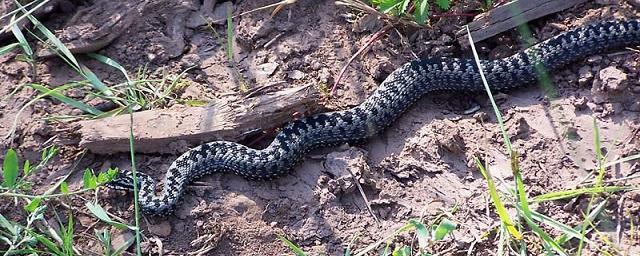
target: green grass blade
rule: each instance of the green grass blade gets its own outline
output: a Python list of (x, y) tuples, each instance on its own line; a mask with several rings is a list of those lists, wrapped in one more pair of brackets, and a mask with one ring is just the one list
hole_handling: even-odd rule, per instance
[(91, 114), (95, 116), (105, 113), (91, 106), (85, 104), (81, 102), (70, 98), (59, 92), (69, 87), (59, 87), (53, 90), (41, 85), (37, 84), (28, 84), (28, 86), (46, 95), (54, 98), (64, 103), (73, 107), (81, 110), (84, 112)]
[(23, 208), (28, 212), (31, 213), (35, 212), (38, 207), (39, 207), (42, 200), (42, 198), (38, 197), (36, 198), (35, 198), (28, 204)]
[(18, 158), (16, 153), (13, 149), (9, 149), (5, 155), (3, 163), (3, 179), (2, 186), (8, 188), (13, 188), (16, 183), (18, 175)]
[(485, 169), (482, 163), (476, 158), (475, 159), (476, 165), (487, 182), (489, 193), (497, 213), (508, 232), (517, 240), (522, 240), (523, 237), (520, 233), (515, 226), (498, 194), (497, 189), (494, 182), (492, 177), (489, 171)]
[(593, 125), (594, 141), (596, 157), (598, 171), (598, 175), (596, 178), (595, 183), (595, 187), (599, 187), (603, 185), (602, 184), (604, 177), (606, 168), (604, 167), (605, 157), (603, 156), (601, 142), (600, 134), (596, 119), (594, 117), (593, 120)]
[(0, 19), (2, 19), (19, 12), (23, 12), (24, 14), (14, 20), (11, 20), (9, 24), (5, 25), (0, 31), (0, 34), (5, 32), (9, 30), (13, 26), (22, 20), (26, 17), (30, 15), (35, 11), (45, 5), (50, 0), (44, 0), (39, 3), (28, 11), (23, 8), (31, 5), (36, 2), (34, 1), (32, 2), (24, 5), (20, 5), (18, 1), (13, 1), (17, 3), (19, 8), (3, 15), (2, 15)]
[[(601, 202), (595, 207), (592, 210), (586, 218), (587, 219), (583, 220), (582, 224), (576, 226), (574, 229), (582, 228), (585, 223), (589, 223), (593, 221), (605, 208), (607, 202), (606, 200)], [(561, 235), (554, 240), (556, 240), (558, 244), (563, 244), (570, 240), (572, 238), (570, 234), (566, 233), (562, 235)], [(585, 237), (583, 233), (579, 232), (581, 237)], [(589, 240), (585, 240), (586, 243)]]
[[(563, 233), (563, 236), (570, 238), (575, 238), (583, 240), (592, 246), (596, 244), (590, 240), (586, 237), (581, 234), (580, 231), (573, 228), (554, 219), (548, 216), (532, 211), (533, 220), (543, 223), (548, 226)], [(554, 239), (556, 243), (560, 245), (564, 243), (564, 241), (561, 243), (559, 239)]]
[(436, 5), (440, 8), (444, 10), (448, 10), (450, 7), (450, 0), (436, 0)]
[(523, 216), (523, 217), (532, 231), (544, 241), (545, 245), (552, 248), (557, 254), (558, 255), (564, 255), (562, 256), (568, 255), (560, 245), (553, 239), (543, 230), (530, 218), (526, 215)]
[[(54, 34), (32, 15), (28, 15), (29, 20), (33, 23), (37, 30), (41, 32), (47, 39), (52, 51), (53, 50), (56, 51), (62, 59), (66, 62), (80, 74), (88, 80), (92, 86), (103, 94), (109, 96), (113, 96), (113, 94), (108, 87), (103, 84), (97, 77), (94, 73), (85, 66), (79, 63), (74, 56), (64, 44), (64, 43), (57, 38)], [(22, 5), (18, 4), (19, 8), (25, 12), (27, 12)]]
[(453, 222), (446, 218), (443, 218), (435, 229), (433, 238), (437, 241), (444, 239), (444, 237), (452, 232), (457, 228), (457, 224)]
[(42, 235), (36, 233), (30, 230), (29, 229), (29, 233), (34, 237), (49, 250), (49, 252), (53, 253), (55, 255), (66, 255), (54, 242)]
[[(24, 35), (18, 26), (16, 22), (11, 28), (13, 34), (17, 41), (18, 41), (24, 52), (31, 60), (32, 58), (34, 53), (28, 42), (24, 36)], [(12, 17), (12, 21), (13, 21), (15, 17), (16, 16)]]
[(416, 9), (413, 14), (415, 19), (417, 23), (422, 25), (425, 24), (427, 19), (429, 15), (429, 7), (428, 0), (419, 0), (416, 4)]
[(586, 194), (611, 193), (629, 190), (633, 190), (638, 188), (626, 186), (604, 186), (602, 187), (595, 187), (572, 189), (568, 190), (551, 192), (539, 195), (533, 198), (533, 202), (541, 202), (566, 199), (571, 198)]
[(126, 229), (137, 230), (136, 228), (119, 222), (117, 222), (110, 218), (104, 209), (99, 205), (91, 202), (87, 202), (85, 205), (89, 210), (92, 214), (93, 214), (99, 219), (113, 226), (114, 227), (121, 229)]
[(635, 154), (637, 155), (633, 155), (622, 158), (619, 159), (605, 164), (604, 167), (607, 168), (621, 163), (635, 160), (640, 159), (640, 154)]
[(83, 174), (83, 187), (86, 189), (96, 189), (97, 187), (97, 178), (92, 172), (90, 169), (85, 169), (85, 170)]
[(296, 256), (306, 256), (306, 253), (299, 247), (294, 243), (289, 240), (285, 237), (280, 235), (277, 235), (278, 239), (282, 241), (291, 251), (293, 251)]
[(131, 83), (131, 80), (128, 75), (126, 70), (124, 67), (114, 60), (106, 56), (94, 53), (87, 53), (87, 57), (88, 56), (114, 68), (118, 70), (124, 75), (126, 80)]
[(416, 229), (416, 233), (418, 240), (419, 250), (423, 251), (427, 248), (429, 240), (430, 237), (429, 232), (422, 222), (413, 219), (408, 222)]
[(466, 27), (468, 39), (471, 47), (476, 64), (484, 86), (491, 103), (499, 125), (503, 138), (507, 152), (511, 153), (514, 152), (512, 149), (511, 143), (505, 128), (503, 119), (498, 108), (494, 98), (491, 91), (490, 87), (487, 81), (478, 55), (470, 32), (468, 26)]
[(1, 214), (0, 215), (0, 227), (2, 227), (7, 230), (12, 234), (10, 235), (17, 235), (17, 232), (16, 227)]
[(89, 68), (82, 64), (79, 64), (78, 66), (80, 70), (80, 74), (84, 76), (90, 83), (93, 87), (99, 91), (104, 95), (109, 96), (113, 96), (113, 94), (109, 88), (103, 83), (102, 82)]
[(11, 51), (15, 48), (21, 45), (18, 43), (11, 43), (11, 44), (4, 46), (0, 47), (0, 56), (5, 54)]

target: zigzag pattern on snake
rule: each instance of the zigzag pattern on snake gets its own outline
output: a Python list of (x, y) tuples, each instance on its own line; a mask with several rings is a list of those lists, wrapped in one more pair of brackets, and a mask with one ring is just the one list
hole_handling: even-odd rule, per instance
[[(188, 183), (201, 176), (213, 173), (234, 173), (249, 179), (272, 179), (286, 174), (309, 151), (317, 148), (362, 141), (375, 135), (390, 125), (417, 100), (429, 92), (438, 91), (478, 91), (485, 90), (476, 63), (471, 59), (445, 58), (416, 59), (403, 65), (390, 74), (366, 100), (359, 105), (347, 110), (318, 114), (288, 123), (265, 149), (258, 150), (230, 141), (216, 141), (197, 146), (178, 157), (167, 170), (161, 195), (155, 195), (156, 181), (144, 174), (139, 173), (139, 202), (142, 210), (149, 214), (165, 214), (170, 212), (180, 199)], [(563, 33), (504, 59), (480, 61), (492, 90), (505, 90), (523, 86), (536, 81), (539, 75), (535, 65), (541, 65), (546, 70), (555, 70), (588, 56), (606, 51), (640, 44), (640, 20), (628, 20), (597, 23)], [(107, 186), (119, 189), (133, 189), (131, 172), (123, 172)]]

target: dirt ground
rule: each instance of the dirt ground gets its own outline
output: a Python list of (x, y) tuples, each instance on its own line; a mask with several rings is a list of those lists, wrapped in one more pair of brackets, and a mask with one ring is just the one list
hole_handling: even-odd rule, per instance
[[(189, 188), (176, 212), (168, 217), (142, 217), (145, 253), (157, 253), (159, 243), (166, 254), (182, 254), (203, 250), (204, 255), (278, 255), (291, 253), (276, 236), (284, 235), (313, 255), (341, 255), (355, 236), (359, 238), (351, 248), (361, 249), (384, 237), (414, 218), (432, 219), (444, 212), (459, 225), (451, 237), (430, 246), (433, 251), (446, 255), (465, 255), (471, 246), (473, 255), (491, 255), (496, 249), (495, 227), (499, 220), (490, 206), (486, 183), (472, 160), (475, 155), (487, 162), (500, 186), (514, 183), (496, 119), (486, 95), (439, 94), (426, 96), (387, 130), (367, 143), (314, 151), (288, 176), (269, 182), (248, 181), (233, 175), (210, 175)], [(190, 28), (189, 22), (197, 23), (194, 12), (199, 4), (186, 0), (166, 0), (142, 13), (119, 38), (99, 52), (115, 60), (131, 72), (145, 66), (156, 78), (165, 73), (179, 73), (193, 65), (186, 76), (189, 86), (178, 96), (183, 99), (213, 100), (243, 89), (283, 81), (271, 87), (272, 91), (309, 83), (319, 86), (330, 86), (345, 63), (383, 23), (346, 7), (336, 6), (333, 1), (307, 0), (290, 5), (271, 18), (271, 9), (250, 13), (234, 19), (233, 57), (244, 82), (236, 80), (227, 60), (223, 26)], [(640, 54), (637, 50), (621, 49), (615, 52), (590, 57), (563, 70), (552, 72), (552, 83), (559, 97), (549, 99), (538, 86), (498, 94), (499, 104), (515, 149), (519, 152), (525, 185), (530, 196), (580, 185), (595, 166), (593, 121), (595, 117), (608, 160), (640, 153), (640, 81)], [(321, 96), (317, 100), (331, 110), (346, 109), (363, 101), (386, 75), (402, 64), (416, 57), (470, 57), (472, 51), (457, 44), (455, 31), (472, 20), (473, 15), (443, 15), (431, 19), (431, 26), (421, 29), (399, 26), (391, 31), (351, 65), (334, 97)], [(44, 98), (22, 111), (14, 137), (0, 140), (0, 153), (14, 147), (22, 158), (37, 162), (45, 142), (61, 145), (61, 155), (34, 177), (35, 189), (44, 191), (58, 178), (74, 168), (104, 170), (109, 167), (130, 168), (129, 153), (109, 155), (87, 154), (80, 158), (81, 147), (61, 141), (70, 136), (72, 123), (47, 119), (52, 116), (79, 115), (79, 111), (54, 99)], [(34, 68), (16, 60), (16, 52), (0, 57), (0, 135), (7, 134), (21, 107), (37, 95), (32, 89), (21, 89), (11, 98), (3, 98), (22, 83), (36, 82), (55, 87), (81, 78), (60, 60), (53, 58), (37, 62)], [(566, 30), (602, 20), (637, 18), (640, 11), (637, 1), (612, 0), (591, 2), (530, 22), (534, 41), (541, 41)], [(640, 255), (640, 242), (632, 237), (639, 231), (640, 195), (636, 192), (611, 194), (599, 229), (626, 255)], [(92, 230), (103, 226), (83, 206), (91, 195), (71, 199), (52, 200), (49, 204), (60, 212), (72, 212), (77, 218), (76, 245), (86, 253), (100, 254), (101, 250)], [(572, 226), (579, 224), (589, 197), (575, 199), (536, 204), (535, 210)], [(511, 30), (477, 44), (480, 54), (487, 59), (507, 56), (525, 47), (518, 32)], [(105, 209), (129, 222), (133, 222), (132, 194), (109, 191), (98, 198)], [(136, 154), (137, 169), (159, 179), (177, 155)], [(94, 60), (80, 59), (109, 85), (124, 81), (121, 73)], [(250, 1), (218, 2), (216, 9), (230, 7), (236, 15), (277, 1)], [(606, 179), (624, 178), (640, 171), (636, 162), (627, 162), (610, 170)], [(449, 13), (476, 14), (481, 6), (475, 1), (456, 1)], [(372, 207), (373, 217), (348, 172), (355, 172)], [(44, 23), (58, 29), (69, 14), (59, 13)], [(19, 216), (8, 200), (2, 199), (1, 213), (6, 216)], [(77, 89), (70, 97), (96, 104), (87, 93)], [(81, 174), (80, 170), (72, 178), (72, 188), (81, 187)], [(131, 236), (129, 232), (112, 230), (119, 241)], [(639, 186), (639, 179), (630, 179), (616, 184)], [(413, 237), (404, 234), (396, 242), (410, 244)], [(473, 100), (481, 105), (478, 111), (467, 114)], [(175, 23), (179, 15), (186, 15), (188, 23)], [(37, 74), (35, 81), (30, 79), (33, 71)], [(598, 248), (586, 247), (590, 254)]]

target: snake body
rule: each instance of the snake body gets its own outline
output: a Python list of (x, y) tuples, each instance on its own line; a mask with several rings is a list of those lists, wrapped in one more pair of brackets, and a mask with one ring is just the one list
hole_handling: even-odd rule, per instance
[[(188, 183), (201, 176), (213, 173), (233, 173), (249, 179), (273, 179), (284, 175), (296, 165), (307, 152), (314, 149), (365, 140), (377, 134), (390, 125), (417, 100), (429, 92), (438, 91), (482, 91), (484, 87), (476, 62), (472, 59), (446, 58), (417, 59), (402, 65), (389, 75), (367, 99), (359, 105), (347, 110), (318, 114), (290, 122), (282, 128), (273, 141), (266, 148), (258, 150), (237, 143), (226, 141), (215, 141), (200, 145), (179, 156), (166, 171), (162, 193), (156, 196), (156, 182), (146, 174), (138, 173), (139, 203), (144, 212), (150, 214), (165, 214), (170, 212), (180, 199)], [(640, 20), (627, 20), (596, 23), (560, 34), (506, 58), (480, 61), (491, 90), (508, 90), (535, 82), (541, 76), (538, 70), (555, 70), (588, 56), (606, 51), (640, 44)], [(130, 172), (124, 171), (108, 185), (120, 189), (133, 189), (133, 180)]]

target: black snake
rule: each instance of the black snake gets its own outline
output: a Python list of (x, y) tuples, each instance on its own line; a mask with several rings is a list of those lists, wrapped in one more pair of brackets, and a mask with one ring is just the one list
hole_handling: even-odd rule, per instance
[[(362, 141), (375, 135), (391, 124), (417, 100), (431, 91), (479, 91), (485, 89), (476, 64), (473, 59), (444, 58), (417, 59), (403, 65), (390, 74), (366, 100), (359, 105), (347, 110), (319, 114), (289, 122), (266, 148), (259, 150), (229, 141), (216, 141), (197, 146), (178, 157), (167, 170), (162, 193), (155, 195), (156, 182), (146, 174), (139, 173), (139, 201), (142, 211), (151, 214), (165, 214), (172, 210), (180, 198), (189, 182), (206, 174), (231, 172), (249, 179), (272, 179), (286, 174), (309, 151), (317, 148)], [(555, 70), (585, 57), (611, 49), (640, 45), (640, 20), (628, 20), (597, 23), (563, 33), (504, 59), (480, 61), (491, 89), (496, 90), (507, 90), (535, 82), (539, 76), (536, 66), (541, 65), (547, 70)], [(131, 190), (133, 186), (132, 174), (126, 170), (108, 185), (114, 188)]]

